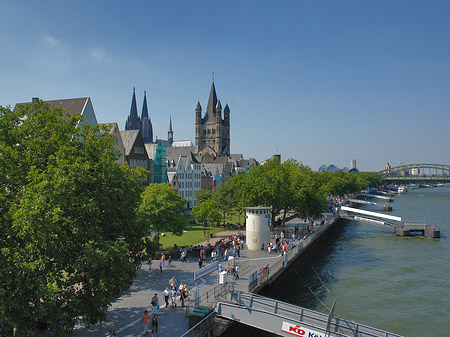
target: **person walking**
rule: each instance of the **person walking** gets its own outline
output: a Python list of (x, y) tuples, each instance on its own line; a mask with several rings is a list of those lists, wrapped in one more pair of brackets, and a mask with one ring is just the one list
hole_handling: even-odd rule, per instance
[(157, 336), (158, 334), (159, 320), (157, 314), (155, 313), (152, 318), (151, 323), (152, 336)]
[(183, 287), (180, 294), (181, 302), (181, 306), (184, 307), (185, 307), (185, 301), (186, 297), (187, 297), (185, 288)]
[(155, 293), (154, 297), (152, 299), (151, 303), (153, 307), (153, 312), (158, 312), (159, 308), (159, 300), (157, 294)]
[(172, 287), (171, 294), (171, 305), (172, 307), (176, 307), (176, 303), (177, 291), (175, 287)]
[(144, 325), (144, 329), (143, 336), (145, 336), (148, 332), (148, 326), (150, 319), (150, 315), (149, 315), (147, 310), (145, 310), (141, 317), (140, 325)]
[(169, 299), (170, 293), (168, 288), (167, 286), (164, 292), (164, 297), (166, 306), (165, 307), (167, 308), (169, 304)]
[(163, 269), (164, 261), (162, 257), (160, 260), (160, 272), (163, 273)]
[(236, 265), (235, 268), (235, 278), (236, 280), (239, 279), (239, 265)]

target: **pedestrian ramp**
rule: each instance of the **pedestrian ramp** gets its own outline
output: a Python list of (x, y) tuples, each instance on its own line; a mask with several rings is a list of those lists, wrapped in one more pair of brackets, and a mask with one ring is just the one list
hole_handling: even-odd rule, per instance
[(316, 337), (341, 336), (376, 337), (400, 337), (400, 335), (374, 328), (336, 317), (333, 317), (334, 305), (329, 315), (258, 295), (240, 291), (233, 291), (228, 294), (227, 301), (220, 301), (215, 303), (215, 311), (217, 316), (225, 318), (282, 336), (312, 336)]

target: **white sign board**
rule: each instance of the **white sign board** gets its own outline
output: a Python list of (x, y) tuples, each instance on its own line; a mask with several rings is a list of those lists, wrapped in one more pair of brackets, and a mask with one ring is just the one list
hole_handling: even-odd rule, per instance
[(206, 266), (195, 271), (194, 272), (194, 281), (196, 281), (213, 272), (218, 269), (218, 261), (216, 261)]
[(306, 337), (325, 337), (325, 334), (309, 329), (304, 326), (283, 321), (281, 331), (288, 333), (295, 336)]

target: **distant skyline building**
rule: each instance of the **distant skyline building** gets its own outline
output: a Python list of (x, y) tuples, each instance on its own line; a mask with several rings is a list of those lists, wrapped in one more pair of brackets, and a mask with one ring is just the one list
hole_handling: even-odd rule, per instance
[(217, 98), (214, 79), (211, 86), (210, 94), (205, 114), (202, 118), (202, 108), (199, 101), (195, 110), (195, 152), (201, 154), (209, 154), (214, 157), (221, 156), (230, 156), (230, 110), (227, 103), (223, 111), (223, 119), (222, 116), (222, 107), (221, 102)]
[(356, 161), (355, 159), (351, 159), (350, 164), (350, 170), (352, 169), (356, 169)]
[(131, 105), (130, 114), (127, 119), (125, 126), (125, 130), (140, 130), (145, 144), (153, 143), (153, 130), (151, 120), (148, 113), (148, 109), (146, 95), (146, 91), (144, 91), (144, 97), (142, 109), (141, 117), (138, 116), (136, 98), (135, 92), (135, 88), (133, 88), (133, 93)]

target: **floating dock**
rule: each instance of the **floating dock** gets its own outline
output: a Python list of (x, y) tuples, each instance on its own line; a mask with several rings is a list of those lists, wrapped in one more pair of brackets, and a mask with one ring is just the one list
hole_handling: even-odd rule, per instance
[(402, 227), (395, 230), (395, 234), (401, 236), (410, 236), (417, 235), (424, 236), (432, 238), (440, 238), (440, 229), (437, 227), (424, 224), (416, 223), (404, 223)]
[(386, 214), (373, 212), (345, 206), (341, 206), (340, 216), (343, 218), (371, 223), (388, 226), (394, 228), (395, 235), (404, 236), (410, 236), (419, 235), (434, 238), (440, 238), (440, 229), (435, 226), (418, 223), (406, 223), (402, 222), (402, 218), (397, 216), (387, 215)]

